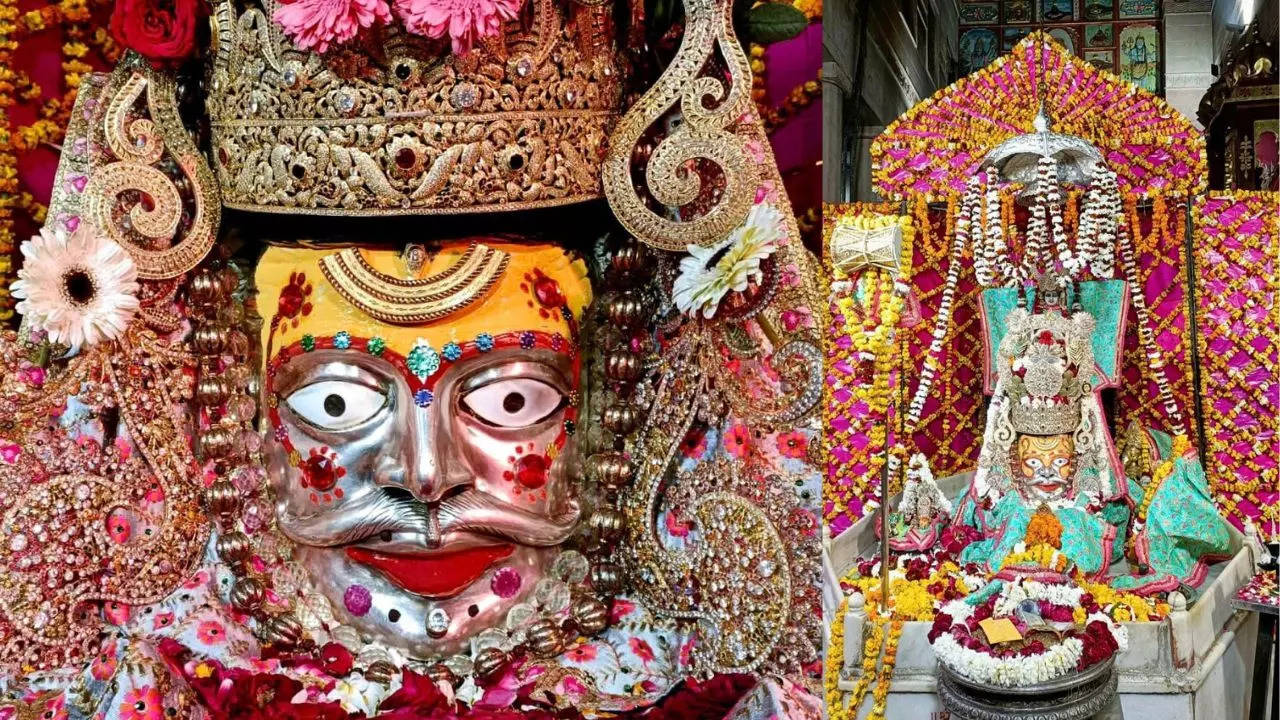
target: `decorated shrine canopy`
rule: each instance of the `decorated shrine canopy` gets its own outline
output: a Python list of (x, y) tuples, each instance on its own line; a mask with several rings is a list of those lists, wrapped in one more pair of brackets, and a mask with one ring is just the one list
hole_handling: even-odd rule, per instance
[(1033, 132), (1033, 122), (1043, 102), (1053, 132), (1080, 137), (1100, 149), (1109, 167), (1116, 172), (1121, 192), (1143, 195), (1195, 194), (1205, 189), (1207, 176), (1205, 139), (1189, 120), (1158, 97), (1076, 57), (1041, 30), (1028, 35), (1007, 54), (986, 67), (942, 89), (895, 120), (872, 144), (872, 177), (875, 190), (884, 197), (900, 200), (916, 194), (938, 201), (953, 193), (961, 193), (990, 150), (1011, 137)]

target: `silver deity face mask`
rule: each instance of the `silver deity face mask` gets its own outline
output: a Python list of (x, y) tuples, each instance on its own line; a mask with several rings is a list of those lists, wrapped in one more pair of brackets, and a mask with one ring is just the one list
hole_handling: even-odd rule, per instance
[[(469, 342), (442, 341), (442, 328), (356, 328), (357, 333), (307, 334), (277, 351), (267, 368), (271, 429), (266, 443), (269, 481), (275, 493), (277, 528), (297, 545), (295, 556), (317, 591), (329, 599), (339, 623), (356, 628), (363, 636), (422, 659), (459, 652), (482, 630), (502, 624), (509, 608), (527, 598), (577, 524), (579, 510), (569, 476), (578, 374), (577, 351), (563, 334), (524, 329), (518, 312), (503, 327), (494, 308), (472, 307), (494, 317), (495, 333), (481, 333)], [(335, 314), (303, 321), (303, 326), (329, 325), (351, 316), (350, 307), (313, 285), (308, 296), (314, 311), (333, 301)], [(409, 341), (416, 331), (429, 337)]]

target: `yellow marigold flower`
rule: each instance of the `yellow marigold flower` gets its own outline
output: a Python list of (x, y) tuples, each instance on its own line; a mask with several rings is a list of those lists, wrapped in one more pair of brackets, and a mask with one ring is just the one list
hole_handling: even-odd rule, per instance
[(1127, 622), (1131, 620), (1131, 615), (1129, 609), (1124, 607), (1118, 607), (1113, 612), (1113, 618), (1119, 622)]
[(1073, 622), (1078, 625), (1084, 625), (1087, 619), (1087, 614), (1083, 607), (1077, 607), (1073, 609)]

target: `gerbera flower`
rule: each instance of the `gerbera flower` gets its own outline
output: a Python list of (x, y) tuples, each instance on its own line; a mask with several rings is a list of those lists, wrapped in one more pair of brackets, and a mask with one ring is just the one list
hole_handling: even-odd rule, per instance
[(680, 273), (673, 286), (674, 300), (679, 310), (692, 315), (700, 312), (706, 318), (713, 317), (722, 299), (729, 291), (740, 292), (747, 290), (750, 282), (759, 282), (762, 277), (761, 263), (776, 251), (783, 232), (782, 215), (770, 205), (758, 204), (753, 207), (742, 226), (736, 229), (721, 243), (707, 247), (692, 245), (688, 247), (689, 255), (680, 262)]
[(93, 233), (85, 222), (70, 235), (43, 227), (40, 234), (22, 244), (23, 264), (11, 289), (13, 296), (22, 300), (15, 307), (34, 326), (46, 331), (51, 341), (76, 348), (119, 337), (139, 308), (136, 267), (127, 252), (116, 243)]
[(516, 18), (525, 0), (394, 0), (395, 9), (406, 28), (413, 33), (433, 38), (450, 37), (453, 51), (456, 55), (467, 54), (476, 41), (489, 37), (497, 37), (500, 33), (503, 22)]

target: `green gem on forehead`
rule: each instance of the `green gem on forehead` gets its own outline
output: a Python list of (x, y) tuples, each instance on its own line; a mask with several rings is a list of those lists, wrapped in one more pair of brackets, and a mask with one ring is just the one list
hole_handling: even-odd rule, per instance
[(369, 353), (376, 356), (380, 356), (386, 347), (385, 341), (379, 337), (374, 337), (369, 339), (366, 345), (366, 348)]
[(406, 358), (406, 362), (410, 371), (421, 380), (433, 374), (439, 369), (441, 361), (439, 353), (424, 340), (419, 339)]
[(315, 338), (310, 334), (305, 334), (301, 339), (300, 344), (304, 351), (311, 352), (315, 347)]

